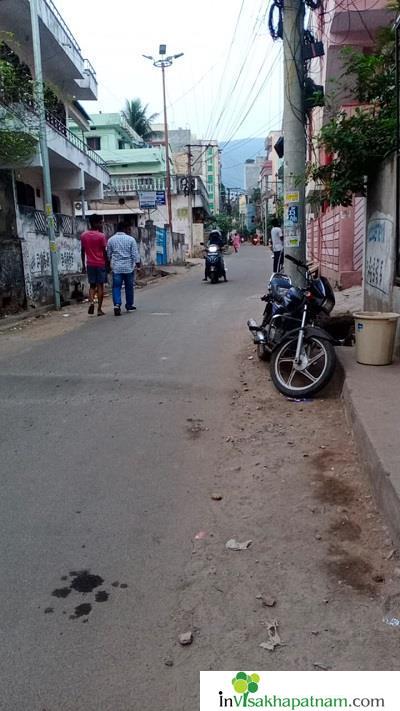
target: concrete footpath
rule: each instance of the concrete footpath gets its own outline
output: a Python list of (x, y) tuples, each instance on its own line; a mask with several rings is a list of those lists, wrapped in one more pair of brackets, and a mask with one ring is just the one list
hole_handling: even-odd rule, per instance
[(399, 421), (400, 409), (400, 361), (388, 366), (369, 366), (358, 364), (356, 360), (355, 347), (351, 348), (338, 348), (337, 353), (344, 372), (344, 381), (342, 395), (347, 415), (354, 434), (361, 462), (370, 479), (377, 503), (391, 529), (394, 539), (400, 544), (400, 449), (399, 445), (400, 435)]

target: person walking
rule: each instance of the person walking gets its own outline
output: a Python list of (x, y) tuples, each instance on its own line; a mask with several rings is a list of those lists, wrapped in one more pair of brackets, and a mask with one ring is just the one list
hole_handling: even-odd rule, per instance
[(284, 258), (284, 254), (283, 233), (281, 228), (277, 219), (272, 219), (271, 240), (271, 247), (273, 254), (273, 272), (275, 273), (281, 271), (283, 267)]
[(238, 253), (240, 248), (241, 243), (241, 239), (239, 234), (236, 232), (235, 232), (232, 239), (232, 243), (234, 248), (235, 253)]
[(113, 275), (112, 288), (112, 292), (115, 316), (120, 316), (122, 303), (121, 290), (123, 283), (125, 286), (125, 306), (127, 313), (136, 310), (134, 303), (134, 271), (136, 266), (140, 266), (140, 257), (136, 241), (130, 234), (131, 227), (127, 223), (120, 222), (117, 227), (117, 231), (109, 240), (107, 246), (107, 254), (110, 261)]
[(106, 238), (101, 230), (102, 226), (102, 217), (98, 215), (92, 215), (89, 219), (90, 229), (81, 234), (81, 248), (82, 266), (83, 272), (87, 274), (89, 285), (89, 301), (88, 314), (93, 316), (95, 308), (94, 300), (97, 292), (98, 303), (97, 310), (97, 315), (100, 316), (104, 315), (102, 308), (104, 296), (104, 285), (107, 281), (107, 273), (106, 269), (107, 261), (106, 244), (107, 246)]

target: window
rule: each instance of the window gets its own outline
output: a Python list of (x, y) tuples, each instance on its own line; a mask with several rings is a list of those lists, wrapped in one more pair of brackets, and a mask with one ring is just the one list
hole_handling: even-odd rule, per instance
[(125, 148), (125, 142), (123, 140), (119, 140), (118, 143), (118, 149), (122, 150), (123, 149)]
[(61, 205), (60, 198), (56, 195), (53, 194), (52, 197), (52, 205), (53, 213), (56, 214), (60, 214), (61, 212)]
[(87, 147), (93, 150), (100, 150), (101, 148), (101, 138), (97, 136), (91, 136), (86, 139), (87, 141)]
[(213, 175), (208, 175), (207, 178), (207, 182), (209, 183), (213, 183)]
[(33, 187), (18, 180), (16, 183), (17, 199), (18, 205), (35, 208), (35, 193)]

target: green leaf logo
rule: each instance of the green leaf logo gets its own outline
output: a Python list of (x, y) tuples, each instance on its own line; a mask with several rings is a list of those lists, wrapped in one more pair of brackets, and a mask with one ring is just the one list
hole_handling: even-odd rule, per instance
[(237, 694), (243, 694), (244, 702), (243, 706), (246, 707), (247, 705), (247, 699), (249, 694), (252, 693), (252, 694), (257, 692), (259, 687), (260, 677), (258, 674), (254, 673), (248, 676), (246, 672), (238, 672), (235, 677), (232, 681), (233, 688)]

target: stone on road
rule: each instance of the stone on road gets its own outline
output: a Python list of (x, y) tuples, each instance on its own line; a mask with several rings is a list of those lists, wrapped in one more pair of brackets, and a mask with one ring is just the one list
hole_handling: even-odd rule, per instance
[[(278, 394), (268, 380), (268, 366), (256, 359), (246, 331), (247, 318), (258, 317), (271, 255), (262, 247), (248, 247), (228, 259), (229, 283), (203, 284), (199, 267), (140, 292), (136, 314), (115, 319), (108, 300), (105, 319), (83, 318), (84, 306), (69, 310), (70, 319), (43, 319), (19, 332), (0, 334), (1, 497), (0, 502), (1, 630), (2, 709), (6, 711), (130, 711), (162, 705), (163, 711), (187, 711), (198, 707), (199, 670), (243, 668), (314, 669), (316, 661), (332, 669), (398, 669), (398, 630), (383, 623), (383, 599), (397, 591), (396, 554), (361, 474), (340, 404), (331, 393), (309, 403), (291, 403)], [(266, 600), (274, 599), (281, 643), (268, 657), (260, 645), (267, 643), (271, 630), (267, 609), (255, 599), (261, 590)], [(230, 540), (253, 543), (241, 554), (226, 550), (225, 543)], [(196, 642), (183, 648), (178, 635), (190, 629)]]

